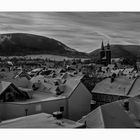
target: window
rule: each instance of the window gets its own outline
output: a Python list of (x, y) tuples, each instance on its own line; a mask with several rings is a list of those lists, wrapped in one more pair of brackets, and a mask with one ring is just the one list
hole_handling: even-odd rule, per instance
[(60, 107), (60, 112), (63, 112), (64, 111), (64, 107)]
[(39, 112), (43, 109), (42, 108), (41, 104), (37, 104), (36, 107), (36, 111)]

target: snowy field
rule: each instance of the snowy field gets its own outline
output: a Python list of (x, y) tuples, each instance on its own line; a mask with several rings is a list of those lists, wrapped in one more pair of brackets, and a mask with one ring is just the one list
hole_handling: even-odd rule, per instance
[[(65, 59), (66, 60), (71, 60), (75, 58), (73, 58), (64, 56), (54, 55), (46, 54), (42, 54), (44, 55), (33, 55), (19, 56), (9, 56), (8, 58), (14, 58), (12, 57), (20, 58), (24, 58), (31, 59), (29, 58), (34, 59), (38, 58), (42, 59), (46, 59), (46, 58), (51, 60), (62, 61)], [(5, 56), (0, 56), (0, 58), (5, 59), (3, 58), (7, 58)], [(81, 60), (87, 60), (87, 58), (81, 58)], [(80, 58), (76, 58), (74, 59), (78, 59)]]

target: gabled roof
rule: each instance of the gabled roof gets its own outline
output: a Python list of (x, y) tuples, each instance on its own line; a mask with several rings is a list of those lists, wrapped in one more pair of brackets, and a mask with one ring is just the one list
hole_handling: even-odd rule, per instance
[(96, 109), (80, 120), (78, 122), (84, 123), (85, 121), (87, 126), (87, 127), (92, 128), (134, 128), (136, 127), (135, 124), (134, 120), (130, 116), (128, 112), (126, 111), (125, 110), (122, 105), (122, 101), (117, 101), (112, 103), (106, 104), (101, 106)]
[(0, 95), (3, 93), (5, 93), (3, 92), (11, 86), (15, 89), (17, 89), (15, 90), (19, 92), (18, 93), (22, 95), (28, 99), (29, 97), (29, 95), (25, 92), (23, 92), (19, 89), (12, 83), (11, 82), (1, 81), (0, 84)]
[(0, 84), (0, 96), (11, 84), (11, 82), (1, 81)]
[[(61, 82), (61, 79), (47, 78), (43, 77), (45, 76), (40, 76), (40, 75), (36, 77), (34, 77), (30, 80), (32, 81), (30, 82), (35, 83), (39, 81), (40, 81), (40, 86), (39, 91), (51, 93), (55, 93), (53, 92), (55, 91), (57, 87), (54, 83), (56, 80), (60, 80)], [(78, 85), (80, 83), (81, 79), (83, 76), (79, 76), (75, 77), (67, 78), (65, 83), (64, 86), (65, 84), (65, 89), (63, 94), (61, 94), (67, 97), (71, 95), (71, 94)]]
[(24, 72), (25, 71), (20, 71), (18, 75), (15, 76), (15, 78), (20, 77), (21, 78), (22, 77), (26, 77), (29, 81), (31, 78), (28, 73)]
[(85, 123), (86, 124), (88, 128), (104, 128), (105, 127), (104, 124), (102, 113), (101, 108), (99, 107), (97, 108), (93, 111), (88, 114), (87, 116), (82, 116), (84, 117), (77, 122), (80, 122)]
[[(52, 83), (48, 84), (50, 83), (47, 84), (46, 82), (42, 84), (42, 83), (44, 80), (41, 80), (43, 78), (41, 77), (40, 79), (41, 82), (40, 81), (41, 84), (39, 85), (41, 85), (39, 89), (34, 91), (31, 91), (29, 92), (33, 94), (33, 98), (25, 101), (19, 102), (15, 102), (21, 104), (25, 104), (37, 102), (48, 101), (52, 100), (65, 99), (70, 97), (74, 92), (74, 91), (78, 86), (81, 82), (81, 80), (82, 76), (77, 76), (79, 77), (75, 77), (67, 79), (67, 81), (65, 83), (65, 89), (63, 93), (59, 95), (55, 95), (57, 94), (53, 91), (55, 90), (57, 86), (53, 86), (55, 85)], [(35, 78), (33, 81), (35, 80), (36, 82)], [(53, 78), (52, 80), (54, 80)], [(90, 92), (89, 93), (90, 95)]]
[(124, 76), (120, 76), (116, 78), (115, 78), (114, 82), (111, 83), (111, 79), (109, 78), (107, 78), (96, 84), (97, 85), (93, 88), (92, 93), (106, 94), (111, 95), (126, 96), (127, 96), (127, 94), (131, 87), (134, 81), (133, 79), (129, 79), (128, 77)]

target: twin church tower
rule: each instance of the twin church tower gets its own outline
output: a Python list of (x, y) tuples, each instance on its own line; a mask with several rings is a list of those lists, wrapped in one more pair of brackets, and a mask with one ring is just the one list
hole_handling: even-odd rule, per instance
[(111, 64), (111, 54), (110, 45), (108, 42), (106, 47), (105, 45), (104, 47), (103, 41), (102, 41), (100, 53), (100, 60), (101, 64), (106, 65)]

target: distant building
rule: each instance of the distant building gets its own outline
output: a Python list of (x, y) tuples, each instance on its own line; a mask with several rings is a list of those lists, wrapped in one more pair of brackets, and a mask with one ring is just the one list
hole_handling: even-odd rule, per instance
[(86, 127), (84, 123), (80, 123), (70, 120), (63, 118), (63, 116), (59, 116), (59, 118), (55, 117), (52, 115), (44, 113), (38, 113), (40, 114), (31, 115), (24, 117), (22, 117), (18, 118), (5, 121), (4, 121), (0, 123), (0, 128), (84, 128)]
[(18, 87), (27, 88), (31, 88), (31, 86), (32, 86), (30, 81), (31, 79), (30, 75), (26, 72), (24, 71), (20, 71), (14, 78), (13, 80), (12, 78), (12, 82)]
[(140, 61), (139, 59), (136, 63), (137, 69), (140, 73)]
[(106, 49), (103, 43), (102, 41), (102, 43), (100, 53), (100, 60), (101, 64), (106, 65), (111, 64), (111, 53), (110, 44), (108, 43), (106, 47)]
[(9, 64), (5, 62), (0, 62), (0, 72), (9, 72), (11, 69), (12, 65)]

